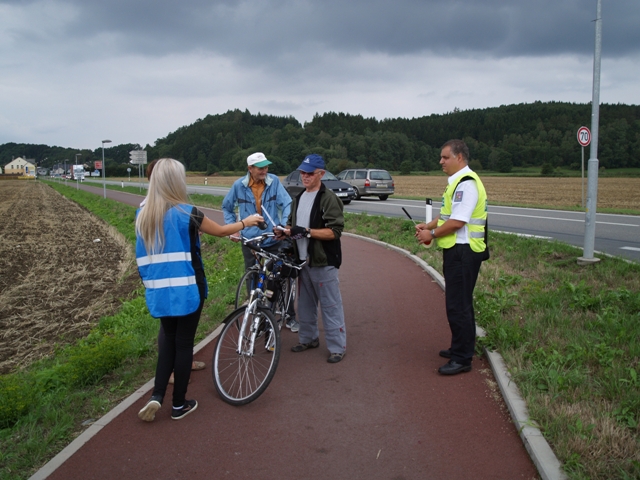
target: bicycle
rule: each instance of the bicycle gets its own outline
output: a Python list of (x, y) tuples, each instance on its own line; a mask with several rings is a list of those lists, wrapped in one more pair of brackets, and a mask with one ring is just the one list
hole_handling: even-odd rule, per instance
[[(295, 276), (281, 275), (272, 276), (269, 280), (266, 296), (271, 303), (271, 312), (275, 315), (279, 322), (286, 325), (290, 318), (289, 312), (295, 301), (297, 293), (297, 285)], [(260, 272), (267, 257), (254, 253), (257, 263), (247, 269), (243, 275), (236, 289), (235, 302), (235, 309), (248, 304), (251, 291), (255, 288), (259, 281)], [(280, 248), (284, 252), (292, 251), (289, 240), (283, 240), (285, 246)], [(278, 284), (275, 290), (272, 282), (277, 282)]]
[[(257, 274), (257, 280), (250, 293), (247, 304), (239, 307), (226, 317), (214, 353), (212, 364), (213, 379), (217, 392), (226, 403), (238, 406), (247, 404), (258, 398), (266, 389), (275, 373), (279, 360), (281, 346), (280, 331), (284, 318), (276, 321), (269, 298), (279, 295), (279, 279), (300, 271), (306, 262), (299, 264), (294, 263), (284, 251), (274, 254), (261, 249), (260, 243), (274, 234), (264, 234), (251, 239), (243, 239), (243, 243), (254, 251), (262, 259), (259, 269), (254, 269)], [(268, 282), (273, 284), (273, 290), (266, 288)]]

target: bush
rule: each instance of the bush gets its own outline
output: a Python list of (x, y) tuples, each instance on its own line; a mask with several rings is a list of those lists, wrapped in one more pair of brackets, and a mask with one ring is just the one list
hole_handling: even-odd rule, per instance
[(554, 166), (550, 163), (547, 162), (542, 165), (541, 171), (541, 175), (548, 176), (553, 174), (555, 170)]
[(479, 171), (483, 170), (483, 167), (481, 162), (477, 159), (474, 159), (469, 162), (469, 167), (474, 171)]
[(412, 162), (408, 160), (404, 160), (400, 165), (399, 170), (401, 175), (407, 175), (411, 174)]
[(8, 374), (0, 377), (0, 429), (8, 428), (14, 425), (18, 419), (29, 412), (29, 408), (32, 403), (32, 396), (34, 392), (33, 386), (33, 382), (23, 375), (17, 374)]

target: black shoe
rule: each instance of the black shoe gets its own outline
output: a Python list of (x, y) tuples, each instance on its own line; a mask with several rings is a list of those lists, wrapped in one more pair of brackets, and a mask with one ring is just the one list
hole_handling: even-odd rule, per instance
[(194, 411), (195, 411), (198, 405), (197, 401), (193, 400), (186, 400), (184, 405), (180, 408), (173, 407), (172, 412), (172, 420), (178, 420), (185, 417), (185, 416)]
[(456, 362), (451, 359), (449, 362), (438, 369), (438, 372), (443, 375), (454, 375), (459, 373), (471, 371), (472, 367), (471, 365), (463, 365)]
[(344, 353), (331, 353), (327, 360), (328, 363), (336, 363), (340, 362), (343, 358), (344, 357)]
[(296, 353), (304, 351), (308, 349), (317, 348), (319, 347), (319, 339), (315, 338), (317, 339), (315, 339), (308, 343), (300, 343), (291, 348), (291, 351)]
[(139, 411), (138, 415), (140, 419), (147, 422), (152, 422), (155, 418), (156, 413), (161, 407), (162, 401), (162, 397), (155, 395), (157, 396), (152, 396), (148, 403)]
[(441, 350), (439, 353), (440, 356), (446, 358), (451, 358), (451, 350), (449, 349), (445, 349), (447, 350)]

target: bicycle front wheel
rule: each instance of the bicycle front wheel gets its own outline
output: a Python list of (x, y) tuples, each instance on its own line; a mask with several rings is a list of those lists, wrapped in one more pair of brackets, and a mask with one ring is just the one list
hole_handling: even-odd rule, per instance
[(238, 308), (248, 303), (251, 291), (257, 286), (259, 279), (259, 271), (252, 268), (247, 270), (241, 279), (236, 291), (235, 304), (235, 308)]
[[(244, 315), (247, 307), (242, 307), (231, 313), (225, 320), (225, 325), (218, 339), (213, 358), (213, 376), (215, 387), (222, 399), (229, 404), (238, 406), (247, 404), (258, 398), (266, 389), (274, 375), (278, 364), (281, 346), (279, 329), (271, 313), (263, 308), (249, 314), (245, 330), (241, 332)], [(252, 350), (250, 345), (252, 326), (256, 327), (255, 341)]]

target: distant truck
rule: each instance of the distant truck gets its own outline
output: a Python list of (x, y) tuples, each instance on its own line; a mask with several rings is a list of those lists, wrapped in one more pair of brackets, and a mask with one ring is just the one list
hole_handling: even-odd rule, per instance
[(85, 174), (84, 167), (85, 166), (79, 165), (73, 165), (72, 168), (71, 172), (72, 172), (71, 178), (74, 180), (84, 181)]

